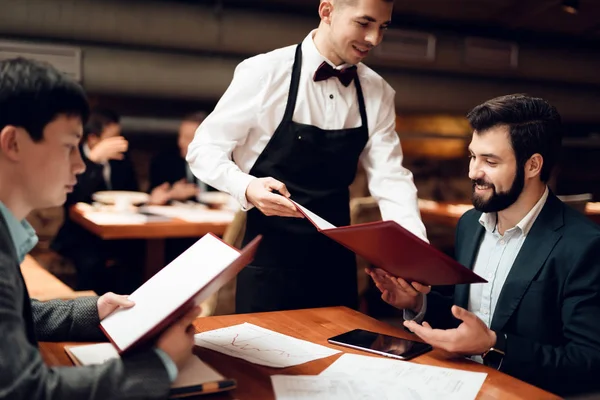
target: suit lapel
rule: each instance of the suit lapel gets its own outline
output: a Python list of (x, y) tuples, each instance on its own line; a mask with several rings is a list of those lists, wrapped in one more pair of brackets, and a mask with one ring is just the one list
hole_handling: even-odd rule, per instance
[(519, 304), (524, 294), (544, 264), (553, 249), (562, 236), (559, 230), (564, 225), (563, 206), (559, 199), (550, 192), (546, 203), (531, 229), (513, 264), (501, 291), (495, 310), (490, 329), (501, 331)]
[[(459, 235), (456, 248), (458, 249), (462, 249), (458, 257), (457, 261), (472, 270), (474, 265), (474, 262), (482, 240), (482, 237), (485, 231), (483, 227), (478, 221), (481, 213), (477, 212), (472, 215), (470, 223), (466, 225), (475, 229), (467, 229), (464, 235)], [(454, 298), (455, 304), (466, 309), (468, 308), (469, 284), (460, 284), (460, 285), (456, 285)]]

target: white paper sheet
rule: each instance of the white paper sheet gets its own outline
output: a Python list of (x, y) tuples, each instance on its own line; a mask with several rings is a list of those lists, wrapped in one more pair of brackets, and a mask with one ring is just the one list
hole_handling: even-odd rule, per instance
[(384, 391), (376, 384), (364, 381), (358, 380), (335, 377), (315, 376), (302, 376), (272, 375), (271, 380), (275, 394), (276, 400), (390, 400), (394, 399), (413, 400), (418, 400), (418, 398), (411, 397), (410, 392), (398, 393), (396, 397), (391, 398), (385, 395)]
[(214, 210), (199, 208), (193, 208), (185, 206), (146, 206), (141, 208), (142, 211), (171, 218), (175, 218), (190, 222), (204, 222), (208, 223), (212, 222), (217, 223), (228, 223), (232, 221), (234, 217), (234, 212), (229, 210)]
[(340, 351), (282, 334), (248, 323), (237, 325), (195, 334), (195, 344), (227, 355), (243, 359), (252, 363), (277, 368), (283, 368), (301, 364), (336, 354)]
[[(122, 349), (132, 344), (183, 304), (234, 261), (239, 256), (239, 252), (215, 237), (207, 234), (131, 294), (129, 298), (136, 303), (132, 308), (118, 310), (103, 320), (101, 324), (118, 347)], [(205, 299), (195, 299), (199, 302)]]
[[(179, 372), (176, 380), (172, 383), (171, 387), (175, 388), (195, 385), (222, 380), (225, 378), (209, 366), (196, 356), (192, 356)], [(69, 347), (69, 351), (77, 358), (82, 365), (88, 365), (101, 364), (111, 359), (120, 357), (115, 347), (110, 343), (93, 344)]]
[(386, 388), (385, 392), (388, 397), (397, 392), (402, 393), (408, 388), (414, 390), (417, 399), (428, 400), (444, 399), (449, 400), (464, 400), (475, 399), (487, 376), (486, 373), (473, 372), (416, 364), (410, 362), (350, 354), (344, 354), (329, 367), (322, 372), (320, 376), (353, 378), (379, 383), (381, 387)]
[(297, 203), (291, 200), (308, 218), (319, 230), (332, 229), (337, 227), (311, 211)]

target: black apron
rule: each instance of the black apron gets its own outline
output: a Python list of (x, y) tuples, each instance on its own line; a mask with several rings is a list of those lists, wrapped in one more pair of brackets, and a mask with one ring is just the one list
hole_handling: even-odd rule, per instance
[[(284, 217), (266, 216), (254, 208), (248, 212), (244, 245), (260, 234), (263, 238), (253, 263), (242, 270), (237, 278), (236, 313), (243, 313), (343, 305), (356, 309), (358, 305), (356, 259), (354, 254), (320, 232), (306, 219)], [(363, 95), (358, 77), (354, 80), (357, 94), (362, 125), (358, 128), (327, 130), (293, 121), (302, 61), (301, 45), (297, 46), (287, 104), (283, 119), (265, 148), (250, 171), (254, 177), (272, 177), (284, 183), (295, 201), (337, 226), (350, 225), (349, 186), (354, 181), (359, 157), (368, 140), (368, 127)]]

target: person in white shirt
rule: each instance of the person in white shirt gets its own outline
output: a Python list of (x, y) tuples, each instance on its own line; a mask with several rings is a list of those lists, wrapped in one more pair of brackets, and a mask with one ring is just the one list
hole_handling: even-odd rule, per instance
[(456, 230), (456, 259), (485, 279), (488, 283), (456, 285), (453, 298), (443, 297), (426, 286), (389, 275), (382, 270), (369, 271), (388, 303), (404, 311), (404, 326), (433, 346), (461, 356), (466, 356), (527, 382), (563, 396), (600, 391), (600, 307), (600, 227), (585, 216), (562, 203), (546, 186), (559, 155), (563, 130), (560, 116), (555, 108), (542, 99), (519, 95), (509, 95), (490, 100), (474, 108), (467, 116), (475, 132), (469, 146), (470, 160), (469, 176), (473, 184), (473, 209), (462, 215)]
[(398, 136), (395, 132), (394, 90), (377, 74), (361, 62), (381, 40), (391, 18), (393, 2), (388, 0), (322, 0), (319, 5), (320, 25), (298, 45), (282, 48), (244, 60), (236, 69), (232, 82), (214, 110), (199, 128), (188, 150), (187, 159), (194, 174), (203, 181), (234, 196), (248, 213), (244, 243), (261, 234), (263, 238), (254, 262), (237, 276), (236, 312), (253, 312), (341, 305), (357, 308), (357, 280), (354, 254), (322, 235), (297, 211), (290, 198), (337, 226), (349, 225), (349, 186), (354, 179), (358, 163), (362, 162), (368, 177), (370, 193), (378, 200), (383, 219), (393, 219), (425, 241), (426, 235), (419, 213), (413, 175), (402, 166), (403, 156)]

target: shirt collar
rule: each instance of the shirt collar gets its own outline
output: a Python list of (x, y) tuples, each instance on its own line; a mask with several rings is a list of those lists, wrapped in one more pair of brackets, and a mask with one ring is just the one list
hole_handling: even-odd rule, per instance
[[(521, 221), (514, 227), (509, 230), (519, 228), (525, 236), (528, 234), (544, 206), (549, 194), (549, 190), (547, 186), (544, 193), (535, 205)], [(479, 219), (480, 224), (489, 232), (492, 233), (496, 230), (497, 213), (483, 213)]]
[(38, 241), (38, 238), (32, 226), (24, 219), (22, 221), (18, 221), (9, 209), (0, 201), (0, 213), (6, 222), (14, 246), (20, 263), (24, 260), (26, 254), (30, 252), (34, 248)]
[(309, 33), (302, 43), (302, 54), (303, 60), (302, 65), (309, 71), (311, 71), (311, 74), (315, 72), (320, 65), (324, 62), (326, 62), (334, 68), (340, 70), (347, 67), (352, 65), (345, 63), (341, 65), (337, 66), (332, 62), (321, 54), (318, 50), (314, 42), (314, 37), (317, 30), (315, 29)]

